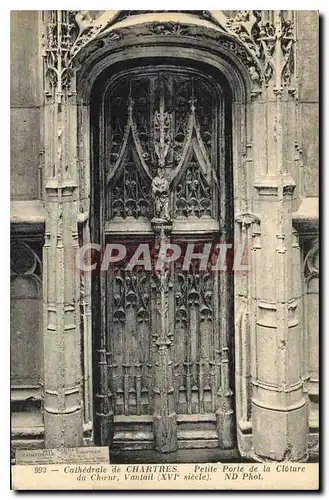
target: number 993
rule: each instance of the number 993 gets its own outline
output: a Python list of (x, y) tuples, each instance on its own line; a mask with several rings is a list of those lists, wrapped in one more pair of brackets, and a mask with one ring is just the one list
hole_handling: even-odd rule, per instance
[(34, 469), (34, 473), (39, 474), (41, 474), (46, 473), (47, 469), (46, 467), (35, 467)]

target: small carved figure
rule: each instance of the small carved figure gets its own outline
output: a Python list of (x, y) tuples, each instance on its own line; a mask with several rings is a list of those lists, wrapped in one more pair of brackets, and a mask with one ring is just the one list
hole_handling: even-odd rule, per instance
[(255, 66), (250, 66), (249, 69), (249, 73), (252, 81), (256, 84), (258, 84), (260, 79), (259, 72), (258, 74), (257, 70)]
[(264, 22), (260, 22), (259, 25), (260, 30), (259, 32), (259, 36), (262, 37), (268, 37), (270, 38), (275, 36), (275, 29), (273, 25), (268, 21)]
[(76, 14), (75, 19), (77, 24), (79, 28), (79, 35), (77, 36), (81, 36), (84, 32), (88, 30), (94, 26), (94, 21), (91, 16), (90, 17), (89, 11), (80, 11)]
[(170, 192), (168, 180), (164, 176), (161, 170), (158, 175), (153, 179), (152, 184), (152, 193), (154, 201), (154, 207), (155, 217), (161, 219), (169, 221), (170, 220), (169, 207), (169, 198)]
[(282, 23), (282, 28), (283, 36), (286, 37), (293, 37), (293, 22), (290, 20), (283, 20)]

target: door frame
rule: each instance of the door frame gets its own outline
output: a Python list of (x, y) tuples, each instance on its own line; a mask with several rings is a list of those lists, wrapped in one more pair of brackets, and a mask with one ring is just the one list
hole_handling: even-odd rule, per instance
[[(244, 236), (251, 245), (254, 224), (259, 225), (259, 220), (252, 212), (252, 197), (250, 196), (252, 173), (250, 156), (251, 118), (250, 114), (251, 98), (251, 84), (247, 70), (233, 51), (228, 50), (225, 45), (216, 44), (211, 40), (200, 41), (197, 45), (178, 37), (172, 37), (169, 44), (163, 44), (163, 39), (155, 36), (156, 40), (143, 40), (143, 56), (147, 58), (163, 58), (184, 59), (189, 63), (202, 65), (209, 68), (210, 72), (220, 72), (230, 87), (232, 107), (233, 208), (235, 222), (234, 241), (240, 241)], [(141, 58), (141, 37), (137, 36), (139, 27), (135, 27), (132, 38), (124, 43), (119, 42), (110, 47), (103, 48), (87, 59), (82, 67), (77, 81), (78, 125), (78, 160), (80, 164), (80, 185), (84, 186), (83, 192), (87, 209), (89, 212), (90, 174), (85, 165), (93, 165), (92, 154), (93, 143), (89, 139), (91, 117), (94, 111), (90, 106), (93, 86), (101, 81), (102, 75), (115, 66), (131, 64)], [(238, 445), (240, 449), (247, 453), (251, 448), (251, 419), (247, 400), (250, 393), (250, 367), (241, 356), (241, 352), (237, 353), (238, 346), (246, 342), (247, 330), (253, 331), (253, 324), (245, 325), (244, 319), (252, 307), (251, 294), (252, 276), (234, 276), (235, 368), (235, 401)], [(92, 400), (92, 392), (86, 395), (90, 406)], [(89, 227), (85, 234), (90, 238)], [(246, 349), (250, 350), (252, 339)], [(83, 239), (87, 244), (89, 239)], [(253, 317), (250, 312), (249, 320)]]
[[(91, 297), (89, 276), (76, 272), (70, 281), (72, 260), (81, 245), (89, 244), (90, 174), (90, 97), (93, 86), (106, 68), (118, 63), (143, 57), (181, 57), (216, 68), (224, 74), (232, 91), (233, 171), (235, 242), (247, 244), (250, 266), (246, 275), (235, 273), (235, 310), (236, 416), (238, 446), (242, 455), (283, 460), (287, 453), (294, 459), (303, 460), (307, 455), (307, 403), (305, 391), (306, 368), (302, 365), (308, 350), (298, 348), (304, 335), (300, 319), (302, 306), (298, 290), (301, 284), (300, 255), (297, 233), (292, 230), (293, 214), (299, 208), (302, 168), (301, 151), (302, 143), (296, 61), (296, 29), (293, 22), (295, 15), (292, 11), (271, 11), (274, 36), (269, 39), (261, 25), (268, 20), (268, 11), (248, 11), (230, 18), (221, 11), (162, 12), (143, 13), (106, 11), (98, 15), (92, 26), (81, 25), (75, 11), (41, 11), (40, 16), (44, 63), (44, 113), (45, 135), (44, 188), (46, 215), (45, 219), (44, 270), (44, 412), (45, 446), (79, 446), (84, 442), (93, 443), (92, 362), (90, 307)], [(57, 362), (59, 368), (55, 378), (46, 368)], [(267, 270), (266, 260), (275, 271), (275, 280)], [(287, 279), (287, 270), (294, 273), (295, 279)], [(247, 26), (243, 20), (245, 16), (251, 20)], [(54, 330), (59, 341), (54, 345)], [(258, 362), (265, 356), (268, 363)], [(295, 327), (294, 336), (288, 328)], [(57, 300), (53, 299), (56, 288)]]
[[(224, 119), (224, 134), (225, 148), (224, 161), (219, 157), (217, 168), (219, 183), (217, 202), (214, 216), (219, 222), (219, 229), (216, 233), (217, 241), (233, 243), (233, 233), (232, 148), (231, 111), (231, 94), (228, 83), (219, 72), (214, 71), (210, 74), (209, 67), (200, 63), (196, 66), (195, 61), (178, 58), (166, 60), (154, 57), (145, 60), (141, 58), (128, 62), (123, 66), (119, 64), (119, 70), (115, 64), (94, 87), (91, 97), (91, 106), (93, 113), (91, 120), (91, 153), (92, 157), (91, 188), (90, 231), (93, 240), (104, 246), (106, 237), (104, 209), (105, 201), (104, 153), (106, 149), (104, 131), (106, 127), (104, 115), (104, 100), (110, 86), (115, 84), (116, 80), (131, 74), (146, 74), (160, 68), (169, 67), (178, 73), (200, 75), (207, 79), (209, 85), (213, 84), (214, 95), (216, 95), (218, 108), (223, 110), (220, 119)], [(220, 302), (217, 320), (220, 326), (218, 335), (222, 352), (222, 400), (213, 416), (204, 415), (204, 441), (199, 443), (201, 447), (216, 447), (214, 432), (218, 433), (217, 445), (222, 449), (235, 447), (235, 403), (232, 390), (235, 384), (234, 371), (234, 337), (233, 333), (234, 307), (231, 299), (234, 293), (233, 277), (221, 272), (218, 293), (226, 299)], [(129, 422), (121, 423), (121, 417), (112, 415), (111, 405), (101, 390), (100, 383), (107, 385), (108, 372), (100, 353), (106, 350), (108, 331), (105, 310), (105, 299), (107, 287), (103, 278), (95, 275), (92, 284), (92, 307), (93, 329), (97, 336), (93, 335), (93, 355), (94, 387), (93, 394), (95, 439), (97, 444), (111, 443), (114, 436), (114, 430), (117, 425), (123, 436), (125, 429), (129, 435)], [(153, 443), (148, 442), (152, 429), (153, 418), (145, 419), (139, 416), (139, 435), (144, 436), (136, 446), (152, 447)], [(188, 426), (198, 431), (202, 430), (202, 422), (199, 426), (195, 418), (177, 414), (177, 428), (174, 433), (179, 434), (179, 427)], [(193, 239), (206, 237), (208, 229), (211, 239), (216, 238), (212, 228), (204, 222), (204, 229), (200, 234), (191, 229), (190, 235)], [(187, 436), (179, 439), (179, 447), (198, 447), (199, 442)], [(114, 441), (112, 446), (130, 450), (135, 442), (123, 439), (119, 442)], [(185, 233), (175, 221), (172, 232), (175, 240), (183, 238)], [(218, 126), (216, 142), (219, 138), (220, 130)], [(151, 234), (144, 234), (149, 238), (153, 236), (150, 223)], [(138, 425), (135, 417), (134, 426)], [(115, 231), (115, 238), (119, 236)]]

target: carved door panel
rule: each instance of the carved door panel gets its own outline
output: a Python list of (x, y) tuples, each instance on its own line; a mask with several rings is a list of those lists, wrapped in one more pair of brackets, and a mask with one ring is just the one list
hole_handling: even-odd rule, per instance
[[(159, 65), (120, 73), (110, 80), (103, 97), (100, 122), (100, 177), (99, 236), (102, 244), (124, 245), (123, 257), (110, 264), (99, 279), (99, 323), (95, 341), (97, 380), (95, 404), (99, 423), (99, 442), (123, 449), (155, 449), (166, 452), (180, 448), (231, 447), (233, 438), (232, 377), (232, 280), (230, 276), (213, 270), (216, 244), (220, 237), (231, 238), (230, 203), (231, 198), (229, 135), (225, 98), (219, 85), (211, 77), (192, 69)], [(180, 256), (160, 265), (161, 250), (170, 246), (176, 249)], [(189, 251), (199, 255), (188, 259)], [(202, 253), (208, 257), (200, 259)]]

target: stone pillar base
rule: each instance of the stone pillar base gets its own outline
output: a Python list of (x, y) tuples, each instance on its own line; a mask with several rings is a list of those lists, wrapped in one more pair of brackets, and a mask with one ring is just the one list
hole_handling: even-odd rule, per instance
[(177, 451), (178, 447), (177, 438), (177, 429), (176, 414), (170, 414), (172, 415), (160, 416), (154, 416), (154, 425), (155, 445), (155, 449), (163, 453), (167, 453)]
[(79, 447), (83, 446), (83, 418), (82, 411), (81, 409), (73, 413), (67, 414), (52, 414), (45, 411), (44, 416), (45, 442), (45, 448), (75, 447)]
[(229, 449), (233, 448), (234, 444), (232, 437), (235, 433), (234, 432), (234, 420), (235, 416), (233, 410), (225, 412), (218, 410), (216, 413), (217, 428), (218, 436), (219, 447), (222, 449)]
[(255, 455), (261, 461), (265, 460), (284, 461), (304, 461), (308, 458), (307, 451), (308, 432), (307, 423), (307, 408), (306, 403), (301, 407), (297, 409), (288, 411), (280, 411), (260, 407), (252, 403), (253, 446), (253, 451)]

